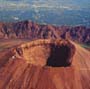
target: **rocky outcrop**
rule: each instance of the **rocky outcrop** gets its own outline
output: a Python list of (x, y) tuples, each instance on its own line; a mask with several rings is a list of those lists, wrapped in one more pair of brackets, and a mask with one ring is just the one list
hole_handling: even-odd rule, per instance
[(71, 26), (60, 26), (46, 25), (42, 25), (29, 21), (21, 21), (23, 22), (11, 23), (0, 23), (0, 38), (3, 39), (3, 38), (6, 39), (22, 38), (30, 39), (31, 40), (41, 38), (45, 39), (50, 38), (56, 39), (57, 38), (70, 39), (81, 43), (90, 44), (90, 29), (89, 27), (81, 26), (69, 27)]
[[(90, 89), (90, 52), (86, 50), (77, 44), (69, 40), (70, 41), (64, 40), (36, 40), (38, 41), (33, 41), (29, 43), (23, 44), (21, 45), (1, 53), (0, 57), (0, 89)], [(72, 63), (70, 60), (65, 60), (64, 63), (68, 63), (68, 61), (70, 61), (71, 65), (72, 66), (63, 67), (65, 66), (57, 66), (59, 67), (53, 66), (49, 66), (53, 63), (50, 64), (51, 60), (50, 59), (56, 58), (55, 60), (61, 60), (57, 63), (62, 63), (62, 61), (60, 61), (64, 58), (58, 55), (62, 55), (64, 54), (66, 57), (66, 59), (70, 58), (72, 59), (73, 57)], [(41, 58), (50, 60), (49, 63), (44, 62), (44, 61), (40, 63), (41, 59), (40, 58), (40, 61), (38, 57), (42, 57)], [(60, 54), (60, 50), (63, 52), (64, 49), (65, 51), (67, 53)], [(36, 63), (31, 60), (37, 61), (35, 59), (39, 60)], [(29, 60), (26, 58), (26, 54), (29, 58)], [(69, 52), (69, 56), (70, 57), (66, 56)], [(9, 59), (7, 59), (7, 54), (9, 57)], [(3, 63), (2, 61), (4, 57), (4, 61)], [(33, 58), (34, 59), (30, 59), (32, 56)], [(37, 63), (39, 65), (34, 65)], [(62, 47), (65, 46), (65, 49)], [(39, 53), (41, 54), (43, 55), (39, 55)], [(69, 50), (66, 49), (69, 48)], [(55, 54), (56, 52), (58, 53), (56, 54)], [(44, 63), (43, 64), (43, 65), (40, 64)], [(51, 47), (54, 46), (53, 48)], [(32, 51), (34, 52), (29, 52)], [(1, 63), (3, 64), (2, 66)], [(40, 50), (39, 48), (40, 46)], [(75, 49), (77, 50), (74, 50)], [(59, 54), (58, 52), (59, 51)], [(48, 57), (50, 58), (47, 58)], [(47, 64), (44, 64), (45, 63)]]

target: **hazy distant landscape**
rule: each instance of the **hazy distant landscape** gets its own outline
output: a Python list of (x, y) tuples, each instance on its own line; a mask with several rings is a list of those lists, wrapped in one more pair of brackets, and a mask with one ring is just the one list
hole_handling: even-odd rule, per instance
[(73, 26), (77, 25), (81, 25), (90, 26), (90, 1), (88, 0), (82, 0), (82, 2), (81, 3), (77, 3), (81, 1), (79, 0), (67, 0), (69, 1), (65, 0), (61, 1), (62, 0), (54, 0), (56, 1), (48, 0), (31, 0), (33, 1), (27, 0), (3, 0), (5, 1), (0, 1), (0, 21), (7, 22), (13, 22), (27, 20), (31, 20), (35, 22), (48, 24), (63, 25), (73, 25)]

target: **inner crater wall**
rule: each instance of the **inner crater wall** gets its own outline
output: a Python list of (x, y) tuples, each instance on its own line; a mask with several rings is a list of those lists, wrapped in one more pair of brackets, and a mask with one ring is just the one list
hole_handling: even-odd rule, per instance
[(30, 63), (34, 65), (46, 66), (59, 67), (63, 66), (67, 66), (71, 65), (73, 58), (73, 57), (75, 53), (75, 49), (74, 45), (73, 45), (67, 40), (60, 40), (56, 39), (58, 40), (43, 39), (43, 40), (41, 39), (39, 40), (34, 41), (24, 44), (23, 44), (19, 46), (15, 49), (15, 54), (17, 58), (21, 58), (23, 59), (28, 63)]

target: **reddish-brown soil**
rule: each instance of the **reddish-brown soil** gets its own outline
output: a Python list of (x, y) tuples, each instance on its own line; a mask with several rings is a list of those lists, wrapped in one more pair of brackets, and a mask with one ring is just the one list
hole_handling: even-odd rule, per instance
[[(71, 41), (66, 41), (66, 40), (58, 40), (57, 41), (55, 40), (52, 42), (52, 41), (47, 41), (47, 42), (45, 40), (42, 42), (40, 39), (39, 42), (33, 41), (32, 43), (21, 44), (23, 45), (17, 46), (16, 48), (12, 48), (12, 49), (0, 53), (0, 89), (90, 89), (90, 84), (89, 83), (90, 83), (90, 52), (80, 46), (77, 44), (74, 43), (74, 42)], [(70, 50), (69, 51), (67, 51), (69, 53), (70, 57), (67, 56), (67, 58), (68, 60), (64, 61), (64, 63), (68, 63), (68, 61), (70, 61), (71, 65), (69, 65), (67, 67), (63, 65), (58, 67), (57, 66), (47, 65), (46, 64), (41, 65), (42, 64), (42, 62), (40, 63), (40, 61), (38, 63), (37, 62), (35, 63), (35, 62), (34, 63), (31, 61), (31, 59), (29, 60), (29, 58), (31, 58), (33, 56), (33, 59), (32, 60), (35, 60), (36, 59), (39, 60), (37, 57), (38, 57), (40, 51), (40, 54), (42, 53), (42, 55), (40, 55), (41, 56), (41, 58), (44, 58), (47, 61), (48, 58), (47, 57), (51, 57), (51, 50), (53, 49), (49, 47), (53, 47), (51, 46), (53, 44), (53, 45), (58, 45), (59, 47), (62, 47), (61, 44), (66, 46), (65, 47), (70, 47)], [(57, 57), (58, 60), (60, 60), (60, 64), (62, 59), (59, 58)], [(46, 49), (43, 49), (43, 47), (41, 45), (42, 45), (47, 48)], [(36, 52), (35, 55), (33, 55), (33, 53), (32, 52)], [(47, 44), (51, 44), (51, 45), (48, 46), (46, 46)], [(44, 50), (45, 53), (42, 53), (43, 51), (42, 50)], [(29, 54), (29, 52), (30, 52), (30, 57), (29, 56), (28, 54)], [(56, 56), (54, 56), (52, 55), (54, 57), (56, 57), (57, 55), (55, 54)], [(56, 49), (53, 50), (57, 50), (57, 46)], [(49, 55), (47, 55), (47, 51)], [(73, 53), (71, 53), (71, 50)], [(40, 59), (40, 60), (43, 60), (43, 59)], [(46, 62), (43, 62), (43, 63), (46, 63)], [(31, 50), (32, 52), (29, 51)], [(27, 56), (29, 57), (28, 59)], [(36, 57), (35, 59), (34, 56)], [(36, 47), (38, 45), (38, 47)], [(29, 47), (31, 48), (29, 49)], [(40, 47), (40, 49), (38, 47)], [(69, 60), (68, 58), (70, 58)], [(72, 59), (71, 61), (70, 59)], [(37, 63), (37, 65), (35, 65)], [(57, 51), (54, 51), (57, 52)]]

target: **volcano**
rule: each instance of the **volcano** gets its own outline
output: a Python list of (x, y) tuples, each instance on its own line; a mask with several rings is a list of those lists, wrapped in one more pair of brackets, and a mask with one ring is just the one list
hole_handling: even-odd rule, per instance
[(90, 52), (87, 50), (83, 48), (78, 44), (77, 44), (70, 40), (54, 39), (56, 40), (46, 39), (39, 39), (41, 40), (37, 40), (22, 44), (11, 48), (2, 52), (1, 51), (0, 62), (0, 89), (90, 89)]

